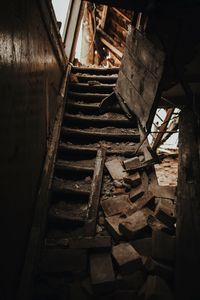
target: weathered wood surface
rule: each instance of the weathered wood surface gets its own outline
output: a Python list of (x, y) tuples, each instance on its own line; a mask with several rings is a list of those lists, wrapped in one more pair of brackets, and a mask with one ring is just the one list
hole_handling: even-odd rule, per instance
[(97, 153), (94, 171), (93, 176), (93, 180), (92, 180), (90, 197), (88, 207), (88, 221), (86, 225), (85, 231), (86, 235), (92, 236), (95, 235), (96, 231), (96, 227), (97, 217), (99, 205), (100, 196), (102, 183), (103, 172), (106, 156), (106, 149), (102, 148), (97, 151)]
[(132, 28), (131, 32), (127, 36), (126, 46), (123, 57), (116, 88), (116, 93), (120, 95), (128, 107), (130, 111), (138, 117), (144, 128), (149, 119), (152, 107), (157, 93), (158, 85), (162, 75), (164, 59), (164, 53), (158, 46), (155, 42), (153, 42), (148, 39), (138, 31)]
[(179, 170), (178, 179), (177, 202), (177, 235), (176, 258), (176, 289), (177, 299), (199, 299), (200, 295), (199, 276), (198, 277), (200, 266), (200, 188), (200, 142), (199, 138), (200, 122), (200, 110), (198, 105), (194, 109), (184, 108), (180, 116), (180, 124), (179, 128), (180, 132), (179, 143)]

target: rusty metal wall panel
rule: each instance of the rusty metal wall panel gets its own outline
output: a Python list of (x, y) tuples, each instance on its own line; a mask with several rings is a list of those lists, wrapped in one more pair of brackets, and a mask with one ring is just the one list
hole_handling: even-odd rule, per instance
[(0, 117), (0, 135), (1, 139), (0, 156), (0, 162), (1, 220), (1, 256), (0, 261), (2, 276), (1, 286), (3, 299), (14, 299), (24, 258), (27, 240), (34, 210), (35, 199), (45, 156), (48, 132), (47, 127), (52, 127), (59, 104), (58, 92), (63, 71), (58, 61), (38, 5), (37, 1), (23, 0), (6, 1), (1, 7), (0, 14), (0, 96), (1, 100)]
[(159, 83), (162, 75), (163, 69), (164, 60), (165, 56), (163, 51), (154, 43), (147, 38), (147, 37), (137, 30), (132, 28), (129, 32), (126, 43), (126, 47), (124, 52), (117, 82), (116, 91), (121, 97), (131, 112), (137, 116), (140, 120), (143, 127), (145, 127), (149, 118), (150, 114), (154, 101)]

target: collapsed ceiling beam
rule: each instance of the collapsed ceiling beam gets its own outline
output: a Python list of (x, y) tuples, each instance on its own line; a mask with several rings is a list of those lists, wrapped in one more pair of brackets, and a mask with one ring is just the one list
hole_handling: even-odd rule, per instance
[(101, 29), (97, 29), (97, 30), (100, 35), (100, 39), (103, 44), (112, 52), (116, 55), (117, 55), (117, 57), (121, 59), (123, 55), (121, 51), (114, 46), (115, 42), (111, 37), (102, 30)]

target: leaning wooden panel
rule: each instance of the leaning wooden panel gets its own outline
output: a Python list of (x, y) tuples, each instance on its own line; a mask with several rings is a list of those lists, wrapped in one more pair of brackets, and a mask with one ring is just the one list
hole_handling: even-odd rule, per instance
[(140, 32), (132, 27), (127, 37), (126, 46), (123, 57), (116, 88), (116, 93), (120, 95), (128, 107), (130, 111), (138, 117), (143, 127), (145, 127), (149, 119), (156, 95), (163, 70), (165, 55), (157, 42), (151, 41), (144, 35)]

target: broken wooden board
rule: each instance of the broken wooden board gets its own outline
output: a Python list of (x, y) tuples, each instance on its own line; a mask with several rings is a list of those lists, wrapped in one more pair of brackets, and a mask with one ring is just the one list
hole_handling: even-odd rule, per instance
[(140, 172), (135, 172), (134, 174), (130, 175), (129, 176), (124, 178), (124, 182), (132, 187), (134, 187), (138, 186), (141, 182), (141, 177), (139, 173)]
[(167, 226), (169, 227), (173, 227), (176, 221), (175, 212), (175, 205), (171, 200), (167, 199), (164, 199), (160, 198), (162, 199), (157, 199), (158, 203), (155, 210), (155, 215), (157, 219), (158, 219)]
[(122, 274), (128, 274), (133, 273), (138, 270), (142, 268), (143, 264), (142, 263), (141, 257), (135, 249), (133, 248), (131, 244), (127, 243), (122, 243), (112, 247), (112, 255), (119, 269)]
[(127, 210), (126, 215), (129, 216), (133, 214), (135, 212), (141, 209), (146, 206), (152, 204), (150, 203), (154, 202), (154, 195), (150, 192), (148, 191), (144, 193), (142, 197), (138, 199), (133, 203), (132, 204), (131, 208)]
[(118, 214), (125, 213), (130, 209), (132, 204), (130, 200), (128, 195), (123, 195), (124, 194), (115, 197), (111, 197), (103, 201), (102, 201), (101, 205), (105, 214), (106, 217), (112, 216)]
[(124, 168), (123, 169), (122, 161), (120, 159), (116, 158), (105, 162), (106, 167), (108, 170), (110, 174), (114, 181), (115, 180), (120, 180), (127, 176), (128, 176), (128, 175)]
[(148, 224), (147, 219), (148, 221), (148, 216), (152, 214), (153, 212), (150, 210), (146, 208), (143, 209), (134, 213), (119, 223), (119, 230), (123, 236), (129, 239), (135, 239), (141, 237), (143, 237), (143, 235), (148, 234), (151, 232), (151, 229)]
[(143, 127), (145, 127), (149, 119), (157, 92), (158, 87), (162, 74), (165, 55), (158, 44), (158, 42), (150, 41), (147, 37), (137, 30), (132, 27), (127, 37), (126, 46), (119, 73), (116, 89), (116, 93), (124, 100), (130, 111), (138, 117)]
[(107, 229), (110, 234), (114, 239), (116, 241), (120, 241), (118, 240), (122, 239), (122, 234), (119, 230), (119, 224), (125, 220), (125, 218), (120, 216), (121, 215), (117, 215), (113, 216), (105, 218), (105, 225)]
[(95, 161), (95, 165), (91, 187), (91, 191), (89, 200), (88, 209), (88, 218), (87, 222), (85, 226), (85, 234), (89, 236), (94, 236), (96, 232), (97, 215), (98, 213), (100, 195), (102, 183), (103, 172), (106, 155), (106, 151), (104, 148), (100, 148), (97, 152), (96, 160)]
[(90, 255), (89, 259), (90, 269), (90, 273), (91, 281), (93, 289), (96, 293), (102, 293), (107, 292), (113, 289), (114, 287), (115, 278), (115, 274), (113, 268), (111, 256), (109, 252), (102, 252), (98, 253), (94, 253)]

